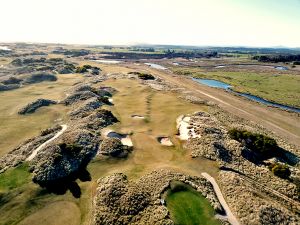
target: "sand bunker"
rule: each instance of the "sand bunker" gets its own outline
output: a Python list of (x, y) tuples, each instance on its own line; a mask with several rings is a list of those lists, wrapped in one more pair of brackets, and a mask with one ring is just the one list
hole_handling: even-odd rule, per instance
[(137, 119), (144, 119), (145, 117), (144, 116), (133, 114), (135, 115), (131, 115), (132, 118)]
[(190, 117), (188, 116), (182, 115), (178, 117), (176, 121), (177, 125), (178, 135), (181, 140), (188, 140), (189, 138), (193, 138), (200, 137), (200, 135), (196, 134), (193, 127), (189, 124), (190, 120)]
[(130, 147), (133, 146), (132, 140), (131, 139), (129, 135), (127, 134), (122, 134), (115, 132), (111, 130), (104, 130), (102, 133), (103, 136), (107, 138), (110, 137), (110, 138), (112, 137), (120, 139), (123, 145), (130, 146)]
[(170, 137), (164, 136), (159, 136), (161, 137), (157, 137), (158, 142), (162, 145), (167, 146), (174, 146), (174, 145), (171, 140)]

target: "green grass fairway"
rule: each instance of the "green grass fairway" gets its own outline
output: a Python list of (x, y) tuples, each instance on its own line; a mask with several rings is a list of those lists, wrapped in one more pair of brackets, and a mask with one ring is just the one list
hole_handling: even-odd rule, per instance
[(10, 190), (21, 186), (26, 183), (30, 181), (30, 174), (28, 170), (28, 166), (27, 164), (23, 164), (15, 168), (10, 169), (0, 175), (0, 193), (3, 192), (9, 191)]
[(167, 192), (166, 201), (168, 210), (170, 211), (171, 217), (175, 224), (186, 225), (210, 225), (221, 224), (218, 220), (214, 218), (215, 213), (208, 200), (206, 199), (199, 193), (187, 185), (180, 182), (171, 182), (171, 189)]

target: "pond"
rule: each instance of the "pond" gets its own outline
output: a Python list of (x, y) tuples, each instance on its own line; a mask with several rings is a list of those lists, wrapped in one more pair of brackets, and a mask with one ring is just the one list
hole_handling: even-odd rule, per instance
[(193, 78), (193, 80), (199, 83), (212, 87), (226, 89), (226, 90), (232, 87), (232, 86), (223, 82), (215, 80), (209, 79), (203, 79)]
[(162, 66), (158, 64), (150, 63), (144, 63), (147, 65), (153, 68), (162, 70), (166, 70), (167, 68)]
[(165, 197), (164, 199), (167, 207), (170, 213), (171, 218), (175, 224), (187, 224), (196, 225), (201, 224), (214, 225), (221, 224), (219, 220), (217, 220), (215, 216), (216, 214), (213, 208), (210, 204), (209, 201), (198, 192), (190, 186), (181, 182), (177, 181), (172, 181), (170, 185), (170, 189), (169, 189), (164, 193)]
[(284, 66), (275, 66), (274, 68), (278, 70), (288, 70), (288, 68)]
[(193, 78), (193, 80), (199, 83), (212, 87), (224, 89), (228, 91), (232, 92), (239, 95), (251, 100), (270, 106), (272, 106), (286, 110), (295, 112), (300, 113), (300, 109), (298, 108), (285, 105), (269, 101), (264, 99), (257, 96), (246, 93), (237, 92), (231, 89), (233, 87), (228, 84), (220, 81), (208, 79), (205, 79)]

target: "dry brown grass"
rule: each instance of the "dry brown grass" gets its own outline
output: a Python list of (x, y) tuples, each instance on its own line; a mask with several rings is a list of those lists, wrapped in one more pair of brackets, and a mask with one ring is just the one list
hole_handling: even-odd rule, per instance
[(62, 100), (65, 96), (65, 91), (75, 83), (83, 80), (82, 76), (78, 75), (72, 75), (58, 75), (58, 82), (45, 82), (37, 84), (25, 86), (19, 89), (4, 92), (0, 92), (0, 156), (6, 153), (19, 144), (23, 142), (23, 141), (36, 135), (43, 129), (45, 129), (57, 123), (60, 124), (66, 119), (66, 114), (67, 108), (61, 105), (54, 105), (42, 108), (38, 110), (34, 113), (29, 115), (19, 115), (17, 112), (25, 105), (39, 98), (45, 98), (55, 100)]
[(65, 201), (59, 201), (50, 204), (32, 214), (20, 222), (19, 225), (41, 225), (39, 224), (47, 225), (51, 225), (53, 224), (58, 225), (79, 225), (81, 221), (80, 214), (81, 214), (79, 209), (77, 205), (73, 202)]

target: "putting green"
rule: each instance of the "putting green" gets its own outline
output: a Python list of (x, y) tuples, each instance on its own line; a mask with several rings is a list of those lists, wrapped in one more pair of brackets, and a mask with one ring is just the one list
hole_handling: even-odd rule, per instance
[(171, 187), (166, 193), (165, 198), (168, 210), (169, 210), (171, 217), (175, 224), (186, 225), (215, 225), (220, 223), (215, 217), (215, 212), (208, 200), (195, 190), (189, 186), (180, 182), (175, 181), (171, 183)]

